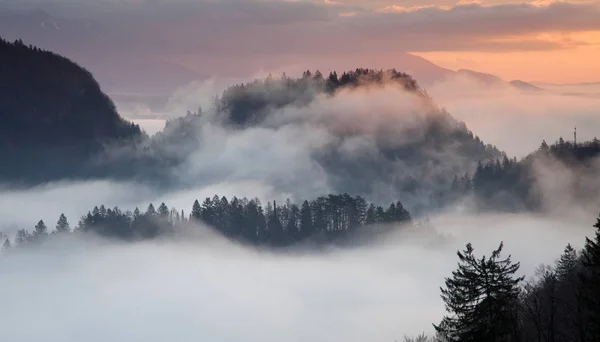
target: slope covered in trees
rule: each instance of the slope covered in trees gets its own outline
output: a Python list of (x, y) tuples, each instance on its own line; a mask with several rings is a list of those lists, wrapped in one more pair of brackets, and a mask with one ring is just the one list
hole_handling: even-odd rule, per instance
[[(597, 176), (600, 171), (600, 143), (597, 139), (575, 143), (559, 138), (556, 142), (550, 145), (543, 141), (540, 148), (519, 161), (505, 157), (501, 160), (497, 159), (479, 163), (471, 176), (467, 174), (455, 177), (450, 190), (439, 194), (440, 200), (448, 203), (466, 196), (474, 196), (480, 209), (507, 210), (540, 210), (549, 209), (553, 196), (571, 196), (578, 201), (592, 203), (598, 199), (597, 195), (600, 188)], [(556, 183), (564, 183), (563, 193), (550, 192), (543, 188)]]
[(0, 128), (0, 159), (2, 163), (0, 170), (0, 180), (18, 182), (33, 183), (56, 179), (89, 175), (106, 176), (90, 166), (90, 159), (102, 150), (105, 145), (139, 138), (141, 134), (139, 127), (122, 119), (118, 114), (112, 101), (101, 91), (100, 87), (89, 72), (66, 58), (48, 51), (25, 45), (22, 41), (8, 42), (0, 38)]
[[(323, 131), (323, 138), (316, 140), (307, 152), (311, 157), (305, 164), (315, 164), (326, 173), (328, 184), (334, 192), (349, 192), (380, 199), (406, 198), (407, 205), (413, 210), (430, 207), (431, 197), (437, 189), (449, 188), (454, 174), (471, 172), (479, 161), (502, 157), (503, 153), (493, 146), (486, 144), (444, 110), (437, 107), (433, 101), (411, 76), (394, 70), (379, 71), (367, 69), (358, 69), (338, 75), (335, 71), (324, 77), (320, 72), (305, 71), (301, 78), (273, 77), (233, 86), (225, 90), (221, 96), (214, 98), (213, 107), (204, 113), (199, 112), (168, 122), (166, 129), (153, 138), (153, 150), (171, 157), (178, 156), (182, 164), (190, 153), (189, 146), (210, 150), (212, 141), (211, 136), (201, 136), (217, 124), (233, 136), (247, 132), (260, 131), (262, 135), (281, 136), (282, 132), (293, 131), (297, 145), (311, 145), (302, 138)], [(277, 147), (278, 141), (266, 147)], [(291, 192), (298, 189), (284, 189)]]

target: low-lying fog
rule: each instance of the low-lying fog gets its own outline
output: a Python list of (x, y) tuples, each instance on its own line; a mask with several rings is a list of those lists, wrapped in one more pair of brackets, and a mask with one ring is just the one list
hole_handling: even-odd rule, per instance
[[(457, 265), (456, 251), (471, 241), (478, 255), (490, 253), (501, 241), (505, 241), (505, 252), (521, 263), (520, 274), (531, 275), (540, 263), (553, 263), (568, 242), (580, 249), (586, 235), (592, 235), (595, 212), (580, 209), (568, 195), (569, 178), (565, 171), (558, 178), (555, 173), (547, 173), (542, 180), (549, 192), (544, 196), (562, 210), (557, 214), (475, 214), (453, 211), (431, 217), (431, 225), (418, 228), (402, 228), (382, 239), (343, 249), (314, 250), (309, 247), (277, 252), (258, 250), (226, 241), (203, 227), (192, 227), (195, 238), (123, 244), (73, 236), (49, 243), (38, 250), (24, 249), (0, 256), (0, 341), (102, 342), (107, 341), (386, 341), (401, 340), (404, 334), (432, 333), (432, 323), (437, 323), (445, 312), (438, 288)], [(481, 90), (467, 80), (462, 89), (452, 84), (440, 84), (428, 90), (432, 97), (483, 139), (516, 156), (522, 156), (538, 147), (542, 139), (552, 141), (562, 135), (567, 138), (576, 124), (582, 139), (592, 139), (600, 121), (596, 114), (599, 99), (559, 95), (554, 93), (524, 94), (507, 89)], [(281, 193), (264, 177), (227, 177), (208, 184), (165, 193), (151, 187), (137, 184), (102, 181), (73, 183), (61, 182), (18, 191), (0, 190), (0, 229), (12, 236), (20, 228), (31, 230), (40, 218), (52, 229), (60, 213), (65, 213), (73, 228), (81, 216), (96, 205), (118, 206), (126, 210), (164, 202), (189, 214), (193, 200), (215, 195), (257, 197), (263, 201), (284, 199), (289, 195)], [(185, 89), (169, 101), (179, 115), (205, 104), (194, 97), (203, 86)], [(277, 170), (292, 166), (282, 164)]]
[[(455, 118), (465, 122), (470, 129), (487, 143), (493, 144), (511, 156), (523, 157), (539, 147), (542, 140), (546, 140), (550, 144), (562, 137), (566, 140), (573, 140), (574, 127), (577, 127), (579, 141), (589, 140), (600, 136), (600, 97), (595, 84), (565, 87), (541, 85), (543, 92), (524, 92), (505, 85), (487, 86), (467, 77), (457, 77), (446, 82), (440, 82), (427, 89), (435, 101), (446, 108)], [(596, 95), (591, 97), (590, 92)]]
[[(542, 140), (552, 143), (561, 136), (567, 140), (573, 139), (573, 128), (577, 127), (579, 140), (590, 140), (600, 134), (597, 130), (600, 125), (600, 93), (598, 84), (567, 85), (566, 86), (541, 84), (542, 92), (525, 92), (503, 84), (488, 85), (466, 75), (461, 75), (425, 87), (435, 102), (447, 109), (449, 113), (459, 120), (466, 122), (468, 127), (487, 143), (494, 144), (511, 156), (523, 157), (539, 147)], [(144, 103), (121, 103), (120, 112), (137, 123), (149, 134), (154, 134), (164, 126), (165, 117), (175, 117), (184, 115), (187, 110), (193, 111), (199, 106), (208, 108), (214, 95), (219, 94), (229, 85), (246, 81), (255, 77), (262, 78), (267, 73), (259, 72), (246, 79), (213, 79), (191, 83), (171, 95), (161, 111), (154, 112)]]
[(206, 228), (196, 227), (197, 239), (147, 242), (130, 245), (97, 241), (57, 240), (39, 250), (22, 250), (0, 258), (0, 278), (2, 301), (0, 308), (0, 340), (5, 341), (195, 341), (389, 341), (401, 340), (404, 334), (432, 333), (431, 323), (439, 321), (445, 311), (438, 291), (445, 277), (450, 275), (457, 262), (455, 252), (471, 241), (478, 254), (488, 254), (501, 240), (505, 241), (505, 251), (522, 263), (520, 274), (532, 274), (539, 263), (552, 263), (568, 241), (580, 247), (586, 234), (591, 234), (592, 217), (561, 219), (526, 215), (493, 215), (469, 216), (448, 214), (432, 218), (432, 228), (404, 229), (383, 239), (359, 247), (321, 251), (306, 249), (277, 253), (257, 250), (233, 244), (209, 233)]
[[(83, 241), (55, 241), (39, 250), (22, 250), (0, 257), (0, 278), (2, 302), (0, 306), (0, 341), (10, 341), (178, 341), (387, 341), (400, 340), (404, 334), (432, 333), (431, 323), (438, 322), (445, 310), (438, 289), (456, 266), (456, 251), (471, 241), (479, 254), (488, 254), (501, 241), (505, 241), (505, 251), (522, 263), (521, 274), (532, 275), (539, 263), (551, 263), (560, 255), (567, 242), (581, 248), (585, 236), (593, 233), (594, 214), (568, 209), (559, 215), (499, 214), (476, 215), (454, 212), (431, 217), (431, 225), (418, 228), (399, 228), (397, 232), (382, 239), (343, 249), (314, 250), (309, 247), (283, 252), (268, 252), (234, 244), (210, 233), (205, 227), (194, 227), (197, 238), (124, 244), (93, 240)], [(91, 182), (87, 183), (58, 183), (32, 189), (0, 193), (0, 205), (3, 209), (0, 225), (30, 228), (42, 217), (51, 229), (61, 212), (65, 211), (73, 227), (79, 217), (97, 204), (118, 205), (127, 210), (161, 200), (188, 212), (194, 199), (218, 193), (223, 195), (256, 196), (266, 200), (278, 196), (269, 187), (252, 182), (224, 184), (161, 195), (149, 189), (130, 183)]]

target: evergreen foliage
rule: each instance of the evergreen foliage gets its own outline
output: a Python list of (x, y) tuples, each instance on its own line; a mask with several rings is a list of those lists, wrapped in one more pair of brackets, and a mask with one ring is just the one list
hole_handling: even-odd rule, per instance
[(512, 263), (510, 256), (504, 259), (499, 258), (504, 244), (502, 244), (493, 252), (489, 258), (483, 257), (479, 259), (474, 256), (472, 246), (469, 242), (463, 252), (457, 252), (459, 260), (458, 269), (452, 273), (452, 277), (445, 280), (445, 288), (441, 289), (442, 297), (451, 316), (446, 316), (439, 325), (434, 328), (449, 341), (465, 341), (496, 342), (510, 341), (513, 337), (513, 332), (511, 328), (514, 317), (513, 307), (517, 302), (520, 291), (519, 284), (524, 277), (514, 277), (519, 267), (519, 263)]
[(61, 214), (57, 222), (55, 230), (56, 233), (67, 233), (71, 231), (70, 226), (66, 217), (64, 214)]

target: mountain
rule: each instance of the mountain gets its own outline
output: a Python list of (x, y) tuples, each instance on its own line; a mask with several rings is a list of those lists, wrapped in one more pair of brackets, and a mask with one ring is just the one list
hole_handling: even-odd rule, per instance
[[(213, 175), (215, 170), (228, 170), (233, 166), (226, 161), (238, 158), (241, 152), (228, 149), (223, 150), (223, 146), (237, 146), (247, 154), (260, 156), (260, 160), (244, 165), (242, 169), (265, 169), (264, 174), (269, 176), (267, 181), (279, 191), (304, 198), (311, 194), (318, 178), (333, 192), (348, 192), (383, 201), (402, 199), (410, 210), (416, 212), (437, 205), (436, 190), (450, 187), (454, 174), (472, 173), (479, 161), (503, 157), (503, 153), (493, 146), (485, 144), (463, 124), (438, 107), (410, 75), (395, 70), (379, 71), (367, 69), (357, 69), (339, 74), (333, 72), (326, 76), (316, 72), (305, 71), (301, 78), (273, 77), (236, 85), (226, 89), (207, 113), (191, 115), (168, 122), (165, 130), (153, 137), (153, 155), (163, 155), (173, 158), (178, 156), (179, 161), (171, 159), (180, 172), (174, 172), (180, 181), (189, 181), (180, 176), (186, 172), (192, 182)], [(217, 150), (223, 152), (218, 157), (199, 165), (196, 161)], [(302, 172), (285, 166), (290, 163), (301, 163)], [(227, 131), (227, 137), (212, 132), (220, 132), (219, 126)], [(251, 141), (239, 141), (245, 136), (254, 137)], [(269, 164), (261, 166), (261, 160), (268, 160)], [(304, 156), (301, 162), (296, 156)]]
[(501, 84), (505, 83), (500, 77), (490, 74), (475, 71), (467, 69), (459, 69), (455, 74), (461, 76), (466, 76), (474, 79), (488, 86), (492, 86)]
[(467, 69), (460, 69), (453, 74), (449, 74), (451, 78), (451, 76), (456, 76), (467, 77), (473, 80), (486, 87), (490, 87), (509, 86), (517, 90), (525, 92), (540, 92), (545, 90), (541, 88), (530, 83), (519, 80), (515, 80), (508, 82), (505, 81), (501, 78), (495, 75), (487, 73), (479, 72)]
[(22, 181), (28, 183), (73, 177), (95, 172), (89, 165), (91, 158), (102, 151), (106, 145), (110, 145), (139, 138), (142, 134), (138, 126), (126, 121), (119, 116), (112, 101), (102, 92), (100, 86), (89, 72), (66, 58), (48, 51), (26, 45), (20, 40), (13, 43), (0, 39), (0, 112), (0, 158), (5, 166), (0, 171), (0, 180)]
[(289, 68), (318, 69), (324, 72), (334, 70), (350, 70), (359, 65), (377, 69), (398, 69), (413, 76), (425, 88), (459, 75), (466, 75), (489, 85), (496, 83), (508, 84), (522, 90), (532, 88), (520, 83), (508, 83), (493, 75), (463, 69), (455, 71), (441, 67), (424, 58), (406, 52), (370, 53), (363, 51), (344, 54), (342, 59), (339, 54), (301, 52), (303, 53), (245, 53), (244, 63), (239, 63), (235, 49), (255, 45), (259, 42), (239, 44), (220, 52), (213, 51), (210, 46), (214, 45), (216, 49), (223, 49), (218, 39), (211, 36), (209, 40), (199, 41), (192, 32), (201, 31), (201, 22), (181, 23), (170, 23), (166, 26), (160, 21), (155, 22), (142, 15), (135, 15), (136, 10), (126, 10), (118, 16), (109, 15), (95, 7), (94, 13), (85, 15), (75, 8), (65, 7), (56, 8), (48, 7), (44, 10), (12, 6), (12, 10), (0, 8), (0, 32), (10, 40), (21, 39), (44, 49), (52, 50), (73, 60), (89, 69), (108, 93), (115, 94), (141, 93), (157, 95), (168, 95), (195, 80), (202, 80), (214, 76), (239, 79), (263, 70), (276, 71), (285, 69), (291, 74), (302, 71)]
[(519, 80), (514, 80), (509, 82), (512, 86), (521, 90), (528, 92), (540, 92), (544, 91), (544, 89), (534, 85), (530, 83)]

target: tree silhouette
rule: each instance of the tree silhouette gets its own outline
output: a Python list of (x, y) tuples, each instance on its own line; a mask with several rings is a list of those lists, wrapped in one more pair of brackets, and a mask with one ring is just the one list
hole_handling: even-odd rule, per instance
[(61, 214), (57, 222), (56, 227), (55, 229), (56, 233), (66, 233), (70, 232), (70, 227), (67, 219), (65, 215), (63, 214)]
[(434, 325), (435, 330), (450, 341), (466, 341), (497, 342), (510, 340), (512, 332), (511, 327), (511, 320), (513, 320), (513, 311), (519, 295), (519, 284), (524, 277), (515, 278), (515, 274), (519, 268), (519, 263), (512, 263), (509, 257), (500, 260), (503, 244), (493, 251), (489, 258), (483, 257), (479, 259), (474, 256), (472, 246), (469, 242), (463, 252), (457, 252), (459, 260), (458, 269), (452, 272), (452, 277), (445, 280), (445, 288), (441, 288), (442, 298), (451, 316), (446, 316), (438, 326)]

